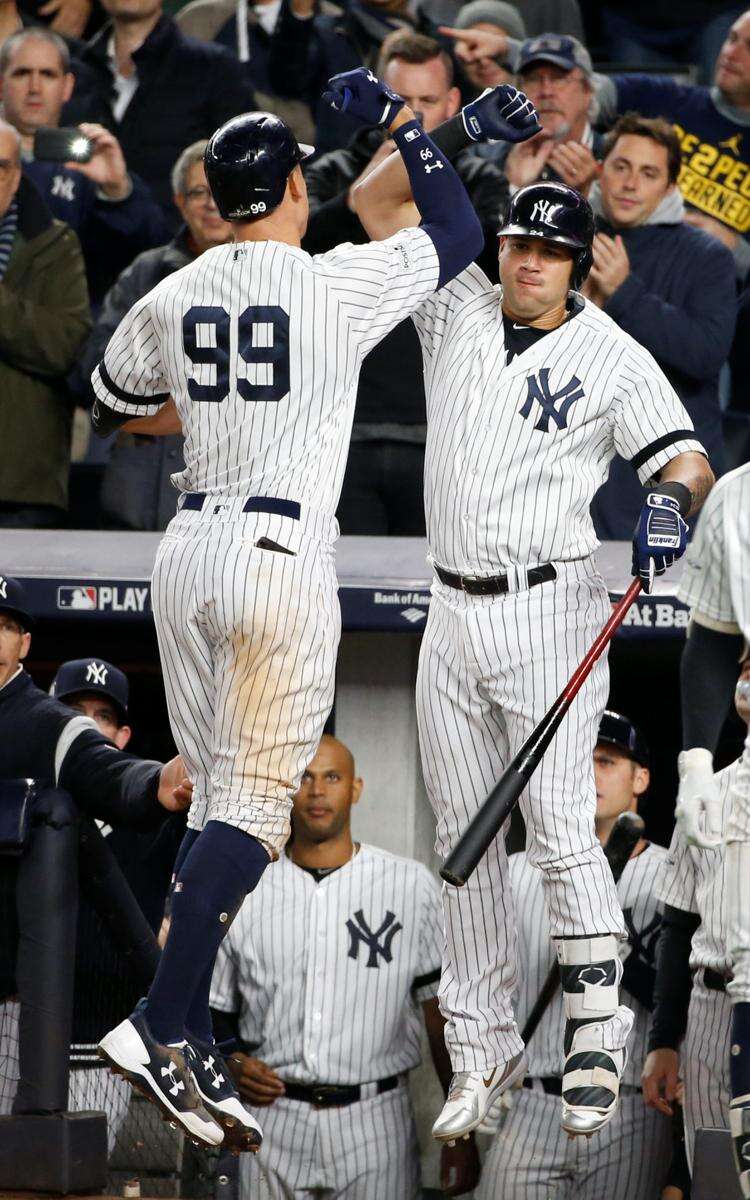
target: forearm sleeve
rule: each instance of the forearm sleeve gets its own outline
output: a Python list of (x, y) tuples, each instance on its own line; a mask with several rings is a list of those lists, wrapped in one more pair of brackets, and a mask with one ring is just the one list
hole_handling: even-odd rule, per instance
[(682, 653), (680, 668), (680, 676), (683, 734), (683, 750), (699, 747), (715, 752), (733, 695), (738, 673), (738, 662), (743, 646), (742, 635), (713, 630), (694, 621)]
[(665, 905), (656, 952), (656, 976), (654, 988), (654, 1007), (648, 1042), (648, 1050), (669, 1048), (677, 1050), (684, 1035), (692, 986), (692, 978), (689, 963), (692, 937), (700, 922), (700, 918), (695, 914)]
[(484, 242), (481, 225), (461, 181), (445, 156), (416, 121), (409, 121), (396, 130), (394, 139), (403, 160), (410, 182), (413, 199), (422, 219), (421, 226), (433, 241), (440, 261), (439, 287), (457, 275), (481, 252)]
[(59, 772), (59, 785), (70, 793), (81, 809), (91, 817), (102, 819), (113, 825), (146, 830), (157, 827), (166, 816), (165, 810), (158, 802), (158, 790), (162, 763), (138, 759), (118, 750), (94, 731), (87, 730), (78, 735), (67, 750)]

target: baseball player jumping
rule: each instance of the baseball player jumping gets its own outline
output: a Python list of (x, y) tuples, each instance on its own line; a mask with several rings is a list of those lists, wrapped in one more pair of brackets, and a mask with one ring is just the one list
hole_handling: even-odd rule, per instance
[[(416, 696), (425, 781), (437, 819), (437, 852), (446, 857), (492, 787), (574, 671), (611, 612), (607, 591), (592, 555), (597, 545), (588, 507), (616, 451), (630, 461), (647, 490), (633, 542), (633, 568), (647, 588), (686, 549), (686, 519), (701, 506), (714, 478), (683, 406), (651, 355), (577, 293), (592, 264), (593, 213), (582, 195), (563, 185), (543, 182), (519, 190), (511, 201), (499, 248), (500, 290), (474, 265), (417, 308), (414, 318), (423, 347), (428, 415), (425, 478), (428, 541), (435, 574), (430, 611), (421, 649)], [(606, 1124), (615, 1112), (633, 1013), (619, 1002), (620, 965), (617, 943), (624, 935), (623, 918), (609, 869), (594, 831), (595, 792), (591, 757), (608, 691), (608, 666), (603, 656), (594, 667), (521, 800), (531, 863), (542, 869), (552, 935), (562, 973), (565, 1015), (562, 1127), (571, 1135), (591, 1134)], [(510, 1001), (516, 986), (516, 933), (504, 840), (498, 836), (465, 888), (443, 887), (446, 942), (440, 993), (455, 1083), (432, 1131), (447, 1141), (477, 1128), (494, 1099), (524, 1072), (523, 1049)], [(408, 203), (405, 173), (390, 158), (357, 187), (354, 202), (370, 236), (384, 236), (419, 216)], [(450, 153), (461, 147), (463, 131), (456, 125)]]
[[(366, 123), (388, 127), (401, 154), (423, 222), (380, 243), (341, 247), (313, 259), (299, 248), (309, 213), (301, 162), (308, 152), (275, 115), (255, 112), (232, 119), (213, 136), (206, 150), (206, 174), (220, 212), (234, 227), (234, 243), (214, 248), (151, 290), (123, 319), (93, 375), (96, 425), (103, 433), (137, 415), (156, 416), (171, 394), (185, 434), (185, 470), (174, 478), (183, 495), (159, 549), (153, 577), (153, 601), (172, 730), (196, 784), (189, 832), (177, 859), (170, 934), (150, 994), (132, 1015), (101, 1041), (102, 1054), (198, 1141), (257, 1150), (262, 1133), (236, 1092), (212, 1042), (208, 997), (217, 949), (242, 902), (288, 839), (291, 796), (320, 739), (332, 702), (340, 620), (333, 546), (338, 530), (334, 514), (340, 492), (362, 358), (395, 325), (470, 262), (482, 246), (481, 226), (454, 171), (400, 98), (362, 68), (331, 81), (328, 100)], [(490, 119), (509, 99), (504, 91), (484, 99)], [(534, 131), (527, 104), (514, 101), (519, 123)]]
[[(678, 826), (688, 844), (710, 849), (721, 844), (725, 828), (722, 793), (713, 771), (713, 758), (735, 684), (738, 659), (750, 644), (750, 463), (722, 477), (704, 512), (686, 561), (678, 595), (691, 607), (691, 625), (681, 664), (683, 750), (679, 758), (680, 785), (676, 815)], [(730, 1119), (736, 1163), (744, 1196), (750, 1197), (750, 954), (750, 731), (731, 786), (731, 811), (726, 826), (726, 948), (733, 977), (726, 987), (732, 1004), (730, 1067), (731, 1094)]]

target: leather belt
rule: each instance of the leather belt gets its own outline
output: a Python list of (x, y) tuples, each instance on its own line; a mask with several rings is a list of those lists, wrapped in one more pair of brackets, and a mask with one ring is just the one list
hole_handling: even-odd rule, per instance
[[(301, 508), (299, 502), (273, 497), (260, 497), (249, 497), (243, 505), (242, 512), (260, 512), (289, 517), (296, 520), (300, 520)], [(208, 497), (207, 493), (183, 493), (178, 506), (180, 511), (185, 510), (201, 511)], [(217, 499), (217, 506), (224, 506), (229, 502)]]
[[(285, 1098), (305, 1102), (320, 1108), (348, 1106), (362, 1099), (362, 1089), (364, 1085), (305, 1084), (285, 1082)], [(398, 1075), (375, 1081), (376, 1094), (380, 1095), (396, 1088), (401, 1080)]]
[(704, 968), (702, 972), (703, 983), (707, 989), (718, 992), (725, 992), (728, 980), (724, 975), (709, 968)]
[[(448, 586), (471, 595), (483, 596), (504, 595), (510, 591), (508, 573), (493, 577), (468, 577), (447, 570), (434, 563), (435, 573), (441, 582)], [(538, 567), (530, 568), (526, 573), (528, 588), (542, 583), (555, 580), (557, 576), (556, 568), (551, 562)]]

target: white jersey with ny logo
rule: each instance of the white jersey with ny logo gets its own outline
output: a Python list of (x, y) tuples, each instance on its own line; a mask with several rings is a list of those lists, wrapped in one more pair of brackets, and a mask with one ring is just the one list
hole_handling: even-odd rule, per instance
[(424, 865), (364, 844), (351, 861), (317, 882), (310, 873), (295, 865), (285, 853), (266, 870), (257, 889), (248, 897), (220, 948), (211, 990), (211, 1006), (223, 1012), (239, 1012), (240, 1035), (285, 1081), (353, 1084), (377, 1080), (409, 1070), (419, 1063), (422, 1020), (418, 1004), (437, 995), (441, 961), (442, 917), (439, 887)]
[(492, 286), (479, 268), (473, 265), (421, 305), (414, 317), (424, 357), (428, 423), (425, 480), (426, 511), (430, 550), (438, 564), (465, 574), (492, 574), (505, 567), (583, 558), (598, 545), (589, 511), (590, 501), (605, 479), (615, 452), (630, 461), (643, 484), (679, 453), (703, 450), (694, 433), (690, 417), (653, 357), (597, 307), (579, 298), (571, 318), (507, 362), (500, 289)]
[(98, 399), (115, 412), (142, 416), (155, 413), (171, 393), (185, 432), (185, 470), (172, 478), (178, 488), (187, 491), (286, 498), (332, 515), (336, 507), (344, 472), (360, 367), (365, 354), (437, 287), (439, 264), (432, 240), (422, 229), (406, 229), (385, 241), (357, 246), (346, 244), (315, 258), (295, 246), (269, 241), (215, 247), (157, 285), (129, 311), (114, 334), (91, 380)]

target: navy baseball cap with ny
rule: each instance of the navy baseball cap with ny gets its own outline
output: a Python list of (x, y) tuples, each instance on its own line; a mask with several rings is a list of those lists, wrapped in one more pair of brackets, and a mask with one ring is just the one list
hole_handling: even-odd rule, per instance
[(127, 678), (121, 670), (102, 659), (85, 658), (65, 662), (59, 668), (50, 688), (50, 694), (61, 700), (71, 695), (84, 692), (100, 694), (110, 699), (118, 709), (122, 718), (127, 718), (129, 695), (129, 686)]
[(0, 612), (6, 612), (17, 621), (26, 632), (34, 627), (34, 620), (29, 611), (25, 590), (19, 581), (11, 577), (0, 573)]
[(598, 733), (597, 741), (606, 743), (616, 746), (632, 760), (645, 767), (649, 767), (649, 747), (642, 732), (635, 723), (625, 716), (612, 710), (606, 710), (602, 717)]

